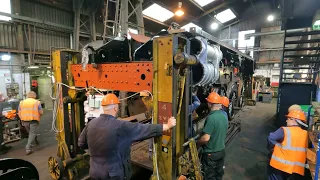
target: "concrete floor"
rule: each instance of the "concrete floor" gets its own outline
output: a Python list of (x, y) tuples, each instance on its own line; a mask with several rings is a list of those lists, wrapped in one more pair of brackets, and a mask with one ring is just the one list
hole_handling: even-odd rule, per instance
[[(266, 169), (267, 165), (266, 161), (267, 159), (265, 154), (267, 154), (266, 143), (266, 139), (269, 133), (274, 130), (273, 121), (271, 117), (275, 115), (276, 106), (274, 103), (270, 104), (265, 104), (259, 103), (255, 106), (246, 106), (241, 113), (237, 115), (242, 121), (242, 130), (229, 145), (226, 150), (227, 153), (225, 165), (225, 174), (224, 179), (229, 180), (229, 179), (246, 180), (266, 179)], [(40, 125), (38, 130), (40, 135), (39, 139), (41, 144), (35, 148), (35, 152), (26, 157), (24, 147), (26, 143), (26, 139), (10, 144), (14, 147), (9, 153), (0, 157), (1, 158), (16, 158), (28, 160), (34, 164), (38, 169), (40, 176), (40, 180), (50, 180), (51, 178), (47, 169), (47, 160), (50, 155), (54, 155), (56, 152), (56, 142), (54, 134), (51, 130), (52, 115), (50, 110), (45, 112), (41, 119)], [(245, 149), (249, 148), (253, 150)]]
[(266, 147), (267, 145), (267, 137), (271, 131), (277, 130), (274, 125), (274, 118), (276, 111), (276, 104), (272, 103), (272, 104), (257, 103), (257, 106), (246, 106), (237, 116), (242, 120), (242, 124), (241, 131), (233, 140), (226, 149), (225, 172), (224, 180), (232, 180), (236, 179), (243, 180), (262, 180), (266, 179), (267, 173), (267, 157), (268, 151)]
[(38, 133), (40, 134), (39, 139), (40, 145), (36, 146), (34, 149), (34, 153), (27, 156), (25, 152), (25, 148), (24, 148), (27, 142), (27, 139), (23, 139), (17, 142), (7, 144), (13, 146), (12, 150), (8, 153), (4, 155), (1, 155), (0, 158), (10, 158), (23, 159), (28, 161), (34, 164), (37, 168), (40, 176), (40, 180), (51, 180), (51, 176), (49, 175), (47, 163), (48, 158), (52, 155), (55, 155), (56, 153), (57, 142), (54, 134), (52, 130), (51, 132), (52, 115), (52, 111), (44, 110), (44, 114), (41, 118), (40, 124), (38, 128)]

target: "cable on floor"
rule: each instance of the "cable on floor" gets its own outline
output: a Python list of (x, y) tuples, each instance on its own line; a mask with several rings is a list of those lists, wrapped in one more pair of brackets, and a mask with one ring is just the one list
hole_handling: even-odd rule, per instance
[[(246, 149), (251, 151), (260, 153), (268, 157), (268, 154), (259, 150), (258, 150), (244, 146), (245, 145), (241, 144), (242, 148)], [(244, 139), (239, 133), (239, 137), (244, 141)]]
[(242, 144), (242, 148), (246, 149), (251, 151), (260, 153), (268, 157), (268, 154), (264, 152), (250, 148), (243, 145)]

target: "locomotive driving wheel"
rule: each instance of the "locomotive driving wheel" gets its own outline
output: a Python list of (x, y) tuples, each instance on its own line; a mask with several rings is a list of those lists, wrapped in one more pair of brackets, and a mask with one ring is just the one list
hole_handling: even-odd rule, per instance
[(48, 166), (49, 172), (51, 176), (54, 180), (58, 180), (62, 178), (62, 173), (63, 175), (64, 169), (63, 164), (60, 158), (56, 156), (51, 156), (48, 160)]

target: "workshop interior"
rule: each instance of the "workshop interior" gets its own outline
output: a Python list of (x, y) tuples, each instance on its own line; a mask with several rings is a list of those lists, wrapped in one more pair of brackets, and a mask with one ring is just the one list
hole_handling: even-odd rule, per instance
[[(213, 114), (222, 112), (226, 115), (225, 119), (227, 124), (223, 146), (224, 157), (220, 167), (222, 179), (261, 179), (297, 176), (301, 179), (319, 179), (320, 153), (318, 145), (320, 141), (320, 72), (320, 0), (186, 0), (182, 1), (158, 0), (0, 0), (0, 128), (2, 132), (0, 140), (0, 179), (55, 180), (77, 180), (92, 179), (90, 148), (84, 149), (79, 146), (80, 136), (90, 124), (111, 109), (104, 104), (106, 96), (114, 93), (119, 101), (117, 114), (114, 118), (125, 123), (136, 123), (146, 125), (167, 125), (169, 117), (175, 117), (176, 125), (154, 138), (132, 142), (129, 161), (133, 180), (174, 180), (178, 179), (203, 180), (209, 179), (205, 163), (212, 160), (204, 160), (205, 155), (214, 159), (216, 152), (206, 152), (211, 144), (201, 144), (207, 133), (208, 126), (212, 126), (214, 133), (220, 129), (219, 123), (211, 123)], [(213, 93), (218, 95), (219, 103), (209, 101)], [(222, 98), (227, 99), (227, 105), (222, 105)], [(199, 104), (192, 109), (196, 97)], [(212, 110), (218, 105), (224, 107), (217, 110)], [(115, 131), (117, 127), (104, 131)], [(216, 171), (213, 164), (210, 171)], [(107, 179), (112, 177), (111, 171)]]

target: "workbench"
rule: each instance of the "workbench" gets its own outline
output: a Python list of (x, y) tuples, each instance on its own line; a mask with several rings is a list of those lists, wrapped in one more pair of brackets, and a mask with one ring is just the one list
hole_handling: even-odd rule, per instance
[(18, 141), (21, 139), (20, 124), (20, 120), (16, 119), (4, 119), (2, 120), (3, 126), (2, 132), (3, 138), (3, 140), (5, 144), (13, 142)]

